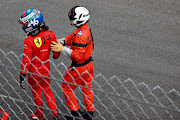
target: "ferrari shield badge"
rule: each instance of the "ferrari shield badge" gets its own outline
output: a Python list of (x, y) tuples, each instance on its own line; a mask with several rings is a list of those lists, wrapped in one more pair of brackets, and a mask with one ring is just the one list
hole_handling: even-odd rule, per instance
[(40, 48), (42, 44), (42, 41), (40, 37), (38, 37), (34, 39), (34, 42), (37, 47)]

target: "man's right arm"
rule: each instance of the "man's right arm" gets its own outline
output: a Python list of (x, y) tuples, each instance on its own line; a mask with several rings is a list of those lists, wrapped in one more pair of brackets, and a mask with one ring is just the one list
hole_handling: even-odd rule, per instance
[(30, 46), (30, 42), (29, 44), (27, 37), (24, 42), (23, 53), (23, 57), (21, 67), (21, 72), (20, 73), (24, 74), (28, 74), (26, 73), (28, 70), (29, 66), (31, 62), (32, 56), (32, 48)]
[(20, 86), (24, 89), (26, 88), (23, 86), (23, 82), (25, 77), (27, 74), (28, 69), (31, 62), (32, 56), (32, 47), (31, 49), (29, 42), (28, 44), (28, 39), (25, 39), (24, 43), (23, 52), (23, 57), (21, 67), (20, 76), (19, 74), (20, 77), (20, 81), (19, 79)]

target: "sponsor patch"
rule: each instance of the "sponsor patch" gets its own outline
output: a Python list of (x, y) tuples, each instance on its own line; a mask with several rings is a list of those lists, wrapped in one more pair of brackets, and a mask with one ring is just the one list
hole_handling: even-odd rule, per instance
[(38, 37), (34, 39), (34, 42), (37, 47), (40, 48), (42, 44), (42, 41), (40, 37)]
[(40, 52), (48, 51), (48, 49), (42, 49), (44, 50), (40, 50)]
[(81, 36), (82, 32), (84, 31), (82, 30), (80, 30), (77, 35), (80, 36)]

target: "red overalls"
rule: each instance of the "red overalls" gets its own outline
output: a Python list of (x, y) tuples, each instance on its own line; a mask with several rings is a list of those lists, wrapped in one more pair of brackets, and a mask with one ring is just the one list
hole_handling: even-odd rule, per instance
[[(66, 45), (71, 46), (72, 51), (71, 56), (72, 64), (68, 69), (64, 77), (64, 81), (67, 82), (69, 82), (75, 84), (75, 85), (64, 83), (62, 83), (62, 90), (63, 90), (66, 102), (66, 103), (72, 111), (77, 111), (79, 108), (80, 110), (80, 106), (77, 102), (77, 100), (73, 91), (76, 87), (77, 89), (77, 85), (81, 85), (82, 90), (84, 99), (85, 109), (90, 112), (94, 112), (94, 96), (92, 88), (92, 81), (94, 78), (94, 76), (93, 63), (91, 59), (91, 55), (93, 51), (93, 44), (92, 35), (87, 23), (86, 24), (76, 30), (71, 34), (65, 38), (66, 40)], [(73, 65), (75, 68), (77, 69), (73, 69)]]
[[(38, 34), (34, 36), (29, 36), (24, 40), (23, 57), (21, 68), (21, 73), (23, 74), (27, 74), (25, 71), (31, 72), (28, 74), (28, 82), (33, 95), (35, 104), (38, 106), (43, 106), (42, 97), (42, 93), (44, 93), (44, 95), (49, 107), (49, 109), (54, 111), (56, 112), (51, 112), (56, 115), (57, 115), (57, 108), (53, 93), (52, 94), (50, 83), (50, 79), (46, 78), (45, 78), (42, 76), (49, 77), (50, 77), (50, 64), (49, 60), (50, 52), (50, 44), (52, 44), (52, 40), (53, 41), (57, 42), (55, 34), (50, 30), (46, 30), (48, 31), (42, 31)], [(44, 111), (42, 108), (36, 107), (37, 116), (42, 120)], [(60, 54), (60, 53), (53, 52), (53, 56), (54, 58), (58, 58)], [(34, 75), (34, 74), (38, 74), (39, 75)]]

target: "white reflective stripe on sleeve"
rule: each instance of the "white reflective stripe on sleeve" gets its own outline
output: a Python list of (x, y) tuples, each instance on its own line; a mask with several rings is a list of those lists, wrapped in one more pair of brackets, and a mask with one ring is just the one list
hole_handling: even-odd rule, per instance
[(65, 38), (61, 38), (56, 40), (58, 40), (58, 41), (64, 45), (66, 44), (66, 39)]
[(73, 50), (69, 48), (65, 47), (64, 47), (62, 51), (62, 54), (70, 58), (71, 58), (71, 54)]

